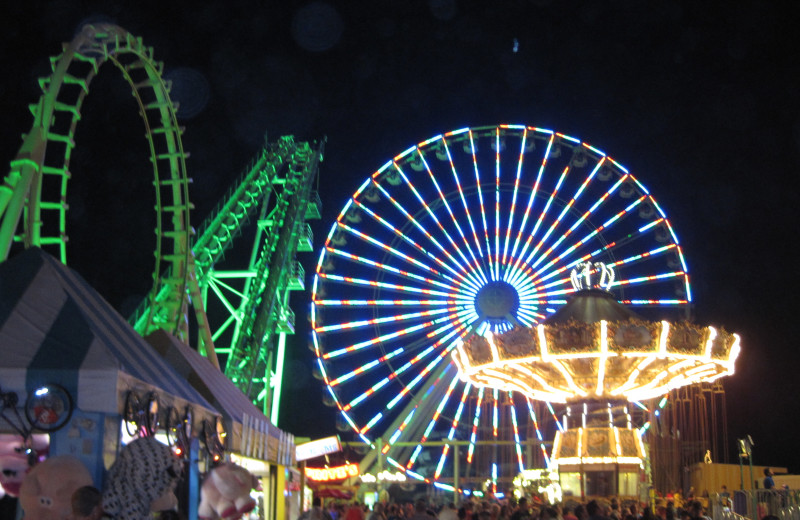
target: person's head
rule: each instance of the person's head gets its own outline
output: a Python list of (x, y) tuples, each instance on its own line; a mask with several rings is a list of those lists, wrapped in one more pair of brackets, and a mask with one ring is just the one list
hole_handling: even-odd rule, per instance
[(772, 476), (773, 474), (773, 473), (769, 467), (768, 467), (763, 470), (765, 476)]
[(557, 520), (559, 516), (558, 512), (555, 508), (551, 507), (546, 507), (542, 509), (540, 517), (543, 520)]
[(595, 500), (591, 500), (586, 506), (586, 510), (589, 516), (594, 516), (598, 514), (600, 508), (598, 502)]
[(521, 497), (518, 502), (519, 509), (524, 511), (528, 509), (528, 502), (526, 497)]
[(415, 504), (415, 511), (418, 513), (425, 513), (427, 510), (427, 505), (425, 501), (420, 499)]
[(588, 514), (585, 507), (582, 505), (577, 505), (574, 510), (574, 513), (578, 520), (585, 520), (588, 518)]
[(72, 515), (75, 520), (99, 520), (102, 516), (103, 512), (102, 505), (102, 494), (98, 489), (92, 486), (84, 486), (79, 488), (72, 494), (71, 499)]

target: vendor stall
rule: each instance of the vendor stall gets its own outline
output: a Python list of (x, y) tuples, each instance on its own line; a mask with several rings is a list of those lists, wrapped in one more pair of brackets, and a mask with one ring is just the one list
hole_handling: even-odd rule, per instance
[(616, 496), (637, 497), (639, 492), (638, 486), (644, 469), (642, 464), (646, 458), (645, 448), (637, 431), (629, 428), (607, 427), (590, 427), (565, 430), (556, 434), (553, 450), (552, 465), (558, 470), (562, 492), (566, 495), (578, 496), (582, 498)]
[[(299, 501), (299, 490), (294, 489), (291, 467), (294, 463), (295, 444), (294, 436), (279, 429), (218, 369), (200, 354), (173, 336), (163, 331), (157, 331), (145, 338), (165, 360), (179, 372), (182, 377), (222, 414), (222, 422), (219, 432), (219, 439), (225, 452), (225, 457), (246, 468), (260, 479), (262, 489), (257, 495), (260, 508), (256, 513), (261, 518), (271, 520), (284, 520), (293, 506), (292, 500), (296, 495)], [(212, 438), (203, 441), (208, 445), (214, 443)], [(298, 508), (300, 504), (294, 504), (294, 509)]]
[(216, 422), (218, 415), (213, 406), (183, 378), (78, 274), (38, 248), (30, 248), (0, 265), (0, 391), (5, 397), (0, 432), (30, 438), (31, 432), (49, 432), (49, 455), (71, 454), (79, 457), (89, 470), (97, 486), (101, 485), (104, 473), (116, 459), (126, 424), (134, 436), (146, 427), (151, 435), (163, 429), (163, 420), (173, 410), (190, 426)]

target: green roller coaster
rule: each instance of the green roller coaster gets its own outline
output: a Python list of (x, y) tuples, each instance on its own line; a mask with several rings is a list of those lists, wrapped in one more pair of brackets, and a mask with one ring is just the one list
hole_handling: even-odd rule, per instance
[[(15, 247), (43, 247), (66, 264), (68, 238), (66, 222), (70, 156), (75, 146), (75, 132), (90, 85), (102, 65), (112, 62), (130, 86), (145, 125), (153, 173), (156, 201), (156, 247), (152, 290), (129, 321), (142, 336), (162, 328), (197, 348), (228, 375), (277, 425), (286, 334), (294, 333), (294, 315), (288, 302), (291, 291), (304, 289), (304, 271), (295, 258), (297, 252), (312, 251), (312, 231), (306, 220), (320, 217), (319, 195), (313, 191), (325, 144), (298, 142), (287, 136), (267, 145), (241, 175), (195, 235), (190, 224), (189, 180), (175, 107), (169, 97), (170, 83), (162, 79), (163, 64), (153, 60), (153, 51), (122, 28), (109, 24), (86, 25), (51, 61), (52, 75), (39, 80), (42, 92), (39, 102), (30, 106), (34, 121), (0, 188), (0, 261), (9, 257)], [(229, 268), (228, 256), (249, 248), (245, 265)], [(255, 233), (243, 232), (255, 226)]]

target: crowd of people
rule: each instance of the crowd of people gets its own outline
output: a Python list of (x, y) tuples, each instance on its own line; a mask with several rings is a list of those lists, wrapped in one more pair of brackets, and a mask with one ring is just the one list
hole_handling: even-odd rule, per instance
[(523, 497), (518, 500), (466, 501), (461, 504), (448, 503), (437, 507), (420, 498), (417, 502), (394, 503), (376, 503), (372, 509), (357, 502), (345, 504), (332, 501), (324, 507), (318, 498), (314, 499), (312, 509), (304, 513), (299, 520), (524, 520), (710, 520), (703, 503), (698, 500), (688, 500), (677, 506), (671, 499), (656, 506), (640, 504), (635, 501), (620, 501), (614, 498), (607, 500), (591, 500), (584, 502), (569, 500), (561, 504), (552, 505), (530, 501)]

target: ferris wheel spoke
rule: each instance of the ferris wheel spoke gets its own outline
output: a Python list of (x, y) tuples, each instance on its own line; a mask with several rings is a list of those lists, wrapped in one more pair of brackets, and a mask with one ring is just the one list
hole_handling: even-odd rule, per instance
[(511, 240), (511, 235), (514, 224), (514, 218), (516, 214), (517, 199), (520, 188), (521, 177), (528, 134), (527, 128), (523, 128), (523, 132), (520, 147), (519, 154), (516, 166), (516, 172), (509, 213), (508, 222), (506, 229), (505, 240), (503, 250), (502, 264), (505, 265), (508, 257), (508, 250)]
[[(422, 450), (422, 446), (428, 439), (440, 417), (443, 410), (450, 398), (456, 385), (459, 381), (458, 373), (456, 372), (451, 379), (450, 383), (444, 395), (440, 401), (427, 426), (412, 454), (407, 465), (409, 469), (413, 467), (419, 454)], [(438, 479), (438, 474), (434, 477)]]
[[(572, 209), (576, 202), (584, 192), (586, 188), (595, 176), (605, 158), (603, 158), (584, 181), (553, 222), (547, 232), (534, 249), (533, 253), (526, 259), (526, 263), (530, 263), (533, 258), (533, 254), (537, 253), (545, 243), (552, 233), (562, 224), (567, 213)], [(551, 246), (546, 252), (538, 256), (535, 262), (532, 263), (530, 268), (535, 269), (537, 265), (545, 259), (553, 251), (556, 246)], [(566, 237), (562, 236), (557, 242), (558, 243)], [(567, 231), (566, 235), (570, 234)]]
[[(465, 383), (459, 403), (447, 437), (448, 440), (452, 441), (459, 424), (461, 416), (465, 406), (466, 401), (470, 393), (472, 386), (470, 383)], [(433, 478), (438, 479), (441, 473), (449, 452), (450, 446), (448, 443), (443, 446), (442, 452)], [(456, 456), (458, 456), (458, 451), (456, 448)]]
[[(360, 394), (354, 399), (342, 407), (342, 410), (346, 412), (359, 405), (378, 391), (386, 387), (391, 382), (411, 368), (418, 362), (422, 360), (435, 351), (435, 346), (430, 346), (406, 363), (373, 385), (364, 392)], [(332, 389), (334, 387), (333, 382), (329, 383)]]
[[(384, 412), (392, 409), (418, 385), (430, 373), (431, 373), (450, 351), (453, 347), (452, 346), (438, 354), (439, 355), (429, 362), (411, 382), (403, 387), (396, 397), (389, 401), (383, 410), (374, 415), (360, 431), (361, 435), (368, 431), (384, 417)], [(451, 369), (453, 365), (447, 365), (444, 369), (443, 375)]]
[[(467, 267), (470, 263), (461, 250), (456, 244), (428, 203), (420, 194), (417, 188), (405, 174), (399, 166), (395, 162), (395, 166), (409, 189), (413, 194), (430, 219), (435, 223), (439, 230), (460, 257), (466, 266), (458, 262), (456, 258), (450, 255), (448, 251), (437, 241), (429, 233), (427, 236), (453, 263), (457, 265), (460, 271), (465, 273), (469, 272)], [(434, 178), (430, 169), (418, 147), (416, 148), (417, 156), (421, 162), (421, 167), (428, 172), (430, 179)], [(439, 185), (434, 182), (434, 185), (437, 189)], [(450, 208), (445, 204), (448, 209)]]
[(447, 292), (413, 286), (396, 284), (374, 280), (365, 279), (339, 275), (328, 273), (319, 273), (320, 278), (326, 280), (354, 286), (366, 286), (378, 288), (395, 292), (413, 294), (421, 294), (433, 296), (437, 296), (451, 300), (455, 300), (459, 297), (459, 293), (455, 292)]
[[(530, 270), (535, 269), (536, 265), (545, 259), (558, 248), (558, 246), (572, 234), (574, 230), (584, 223), (617, 189), (622, 183), (622, 178), (607, 191), (585, 212), (580, 217), (576, 219), (572, 226), (557, 239), (555, 243), (539, 256), (536, 262), (530, 266), (526, 265)], [(546, 266), (547, 268), (558, 260), (571, 253), (575, 250), (587, 240), (600, 232), (600, 230), (593, 230), (588, 236), (569, 247)], [(587, 181), (595, 175), (598, 170), (602, 165), (603, 161), (601, 160), (587, 179)], [(522, 271), (514, 265), (512, 278), (522, 275)], [(562, 217), (563, 213), (551, 227), (551, 231)], [(570, 202), (578, 199), (576, 195)]]
[(468, 132), (469, 145), (469, 152), (471, 155), (475, 178), (476, 192), (478, 196), (483, 228), (484, 239), (486, 250), (486, 255), (489, 265), (489, 272), (493, 274), (495, 270), (489, 236), (489, 228), (486, 215), (486, 208), (481, 187), (482, 183), (480, 177), (480, 170), (477, 159), (476, 152), (475, 137), (471, 128)]
[[(630, 234), (623, 240), (606, 245), (602, 248), (571, 262), (563, 260), (567, 255), (576, 251), (578, 247), (586, 243), (601, 231), (610, 228), (613, 223), (619, 222), (621, 217), (626, 215), (643, 201), (645, 196), (643, 196), (600, 226), (595, 230), (571, 246), (561, 254), (554, 258), (532, 275), (543, 281), (595, 256), (601, 253), (613, 251), (634, 239), (635, 235)], [(675, 248), (676, 244), (670, 244), (639, 254), (608, 264), (614, 266), (620, 266), (632, 262), (639, 261)], [(662, 222), (662, 218), (657, 220), (645, 226), (639, 227), (639, 234), (646, 232)], [(542, 274), (543, 270), (556, 265), (560, 260), (563, 267), (548, 274)]]
[(529, 264), (532, 258), (534, 258), (546, 238), (541, 240), (537, 246), (525, 257), (528, 249), (537, 235), (540, 228), (548, 214), (553, 202), (557, 199), (558, 193), (569, 172), (569, 165), (563, 169), (563, 170), (556, 184), (540, 214), (520, 253), (511, 270), (518, 270), (521, 264)]
[[(555, 137), (554, 133), (550, 133), (549, 140), (534, 183), (531, 190), (525, 212), (517, 234), (511, 256), (517, 258), (517, 249), (524, 233), (533, 205), (538, 194), (541, 181), (547, 162), (548, 157), (552, 148)], [(525, 248), (520, 253), (519, 258), (524, 256)], [(533, 238), (529, 237), (528, 245)]]
[[(419, 221), (402, 205), (400, 201), (390, 195), (379, 183), (375, 183), (375, 185), (392, 205), (403, 215), (407, 222), (413, 225), (432, 244), (448, 259), (449, 263), (447, 264), (440, 260), (436, 262), (445, 267), (460, 279), (465, 280), (470, 280), (473, 285), (480, 286), (480, 280), (474, 278), (474, 273), (464, 267)], [(413, 186), (397, 163), (392, 163), (396, 170), (412, 192), (417, 193)], [(427, 204), (422, 201), (427, 214), (432, 213)]]
[[(413, 258), (409, 255), (373, 237), (366, 233), (361, 232), (352, 227), (342, 223), (338, 223), (338, 227), (378, 248), (415, 266), (449, 280), (454, 281), (456, 280)], [(434, 255), (428, 252), (398, 230), (395, 231), (397, 235), (402, 236), (403, 240), (410, 244), (426, 256), (442, 267), (452, 272), (455, 277), (459, 277), (459, 273)]]
[(403, 329), (371, 338), (367, 340), (352, 344), (346, 347), (325, 353), (322, 358), (327, 360), (380, 344), (385, 343), (397, 338), (408, 335), (415, 332), (432, 328), (436, 325), (443, 323), (445, 324), (438, 329), (433, 329), (433, 331), (450, 328), (455, 326), (449, 316), (446, 316), (407, 327)]
[(540, 448), (542, 452), (546, 463), (546, 467), (550, 467), (549, 457), (546, 448), (543, 435), (542, 434), (530, 399), (527, 397), (525, 397), (530, 416), (533, 423), (536, 432), (537, 438), (540, 444)]
[[(398, 348), (384, 355), (366, 362), (354, 370), (328, 382), (329, 387), (333, 388), (358, 376), (363, 374), (400, 355), (413, 353), (415, 350), (412, 346), (406, 345)], [(441, 344), (435, 342), (433, 345), (429, 345), (399, 368), (393, 371), (386, 377), (380, 381), (369, 390), (370, 395), (412, 367), (418, 362), (424, 359), (429, 355), (436, 352), (436, 348)], [(361, 393), (356, 400), (350, 403), (347, 407), (349, 409), (368, 397)], [(434, 333), (443, 333), (444, 330), (452, 328), (449, 324), (436, 330)], [(446, 335), (445, 340), (450, 337)]]
[(367, 320), (363, 320), (346, 322), (325, 326), (316, 327), (314, 330), (318, 333), (326, 333), (367, 327), (378, 324), (395, 323), (429, 317), (439, 315), (446, 313), (450, 316), (457, 311), (457, 307), (450, 307), (403, 314), (399, 314)]
[[(433, 185), (438, 196), (441, 204), (446, 209), (452, 223), (458, 232), (464, 245), (472, 260), (467, 259), (461, 250), (450, 236), (445, 230), (444, 227), (430, 210), (429, 206), (424, 203), (418, 193), (414, 192), (425, 207), (440, 229), (445, 235), (452, 246), (467, 265), (472, 265), (479, 275), (483, 275), (480, 263), (476, 257), (449, 203), (436, 179), (434, 174), (419, 148), (418, 147), (417, 152), (427, 172), (432, 185)], [(483, 283), (487, 282), (485, 276), (481, 276)]]
[[(346, 252), (342, 250), (328, 247), (326, 252), (355, 262), (362, 265), (371, 267), (376, 271), (390, 273), (400, 277), (429, 285), (433, 285), (451, 291), (455, 291), (458, 289), (452, 285), (427, 277), (412, 273), (384, 263), (369, 259), (365, 257)], [(437, 275), (440, 274), (435, 271), (431, 271)]]
[(314, 306), (323, 308), (380, 307), (407, 306), (433, 306), (452, 305), (456, 303), (456, 300), (426, 300), (380, 299), (376, 300), (360, 299), (350, 299), (346, 300), (334, 299), (321, 299), (312, 301)]
[(516, 409), (516, 405), (515, 405), (512, 392), (508, 392), (508, 396), (510, 403), (509, 407), (515, 444), (516, 451), (519, 470), (520, 473), (524, 471), (523, 457), (522, 452), (517, 418)]
[(354, 370), (328, 382), (331, 388), (335, 387), (357, 376), (364, 374), (397, 356), (405, 352), (404, 348), (400, 347), (384, 355), (365, 363)]
[[(483, 257), (483, 252), (472, 215), (468, 205), (466, 199), (462, 185), (450, 151), (450, 147), (447, 142), (446, 136), (442, 136), (441, 139), (446, 155), (457, 191), (463, 207), (464, 212), (468, 221), (474, 242), (478, 252), (477, 258)], [(466, 246), (470, 249), (471, 255), (475, 258), (474, 253), (469, 245)], [(476, 266), (480, 265), (480, 261), (476, 259)]]
[(501, 234), (500, 227), (501, 185), (501, 170), (500, 165), (501, 145), (499, 137), (499, 128), (495, 128), (495, 181), (494, 185), (495, 205), (494, 228), (494, 245), (493, 256), (495, 260), (495, 269), (492, 280), (499, 280), (500, 256), (500, 242)]
[(480, 423), (480, 419), (482, 404), (485, 388), (483, 387), (479, 387), (474, 417), (473, 418), (472, 429), (470, 437), (470, 442), (467, 457), (467, 462), (471, 464), (473, 459), (477, 438), (478, 428)]
[[(506, 233), (505, 244), (503, 247), (503, 265), (505, 265), (509, 255), (508, 248), (511, 243), (511, 235), (514, 228), (514, 218), (517, 213), (517, 197), (519, 193), (521, 185), (522, 168), (525, 158), (525, 151), (528, 144), (528, 129), (524, 128), (522, 132), (522, 139), (520, 143), (519, 154), (517, 161), (517, 172), (514, 178), (514, 190), (511, 196), (511, 206), (508, 217), (508, 226), (506, 226)], [(513, 256), (519, 241), (519, 232), (516, 241), (512, 249), (511, 256)], [(524, 219), (520, 224), (520, 233), (525, 224)], [(527, 216), (527, 211), (523, 217)]]

